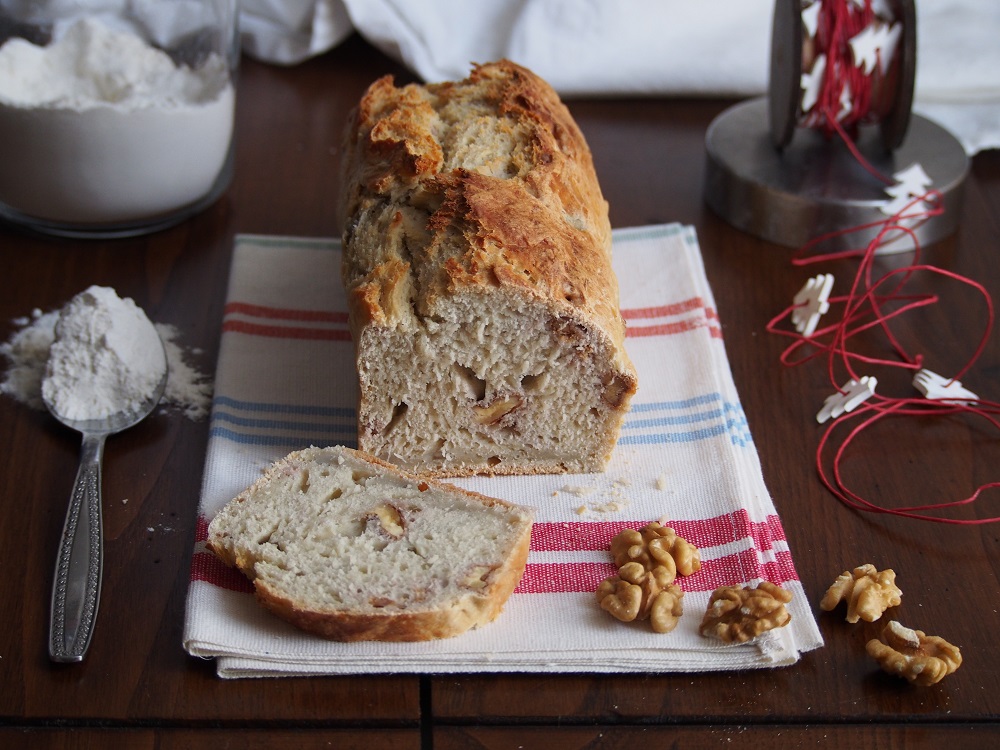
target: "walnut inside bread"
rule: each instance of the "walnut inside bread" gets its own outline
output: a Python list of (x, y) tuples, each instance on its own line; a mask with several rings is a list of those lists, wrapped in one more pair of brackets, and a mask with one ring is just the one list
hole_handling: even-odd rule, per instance
[(344, 251), (343, 278), (348, 294), (360, 385), (359, 448), (415, 471), (442, 476), (602, 471), (615, 444), (638, 380), (623, 346), (624, 327), (611, 260), (610, 224), (587, 144), (566, 107), (547, 83), (522, 67), (503, 61), (477, 67), (466, 81), (397, 88), (390, 77), (375, 82), (364, 95), (349, 128), (343, 191)]

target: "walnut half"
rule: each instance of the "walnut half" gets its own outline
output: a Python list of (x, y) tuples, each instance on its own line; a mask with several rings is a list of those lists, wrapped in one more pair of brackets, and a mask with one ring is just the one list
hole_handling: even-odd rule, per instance
[(787, 625), (791, 618), (785, 606), (792, 598), (792, 593), (766, 580), (754, 588), (750, 587), (726, 586), (718, 588), (712, 594), (700, 628), (701, 635), (708, 637), (715, 637), (727, 643), (745, 642), (769, 630)]
[(610, 547), (616, 566), (622, 566), (629, 562), (638, 562), (648, 570), (662, 565), (673, 571), (674, 575), (689, 575), (700, 570), (701, 565), (699, 549), (677, 535), (673, 528), (653, 522), (638, 530), (626, 528), (612, 539)]
[(618, 575), (605, 579), (598, 588), (596, 595), (599, 606), (617, 619), (623, 622), (649, 619), (654, 632), (667, 633), (675, 628), (683, 611), (683, 591), (675, 585), (673, 572), (660, 565), (649, 572), (639, 563), (630, 562), (620, 567)]
[(890, 621), (882, 631), (881, 639), (871, 639), (866, 646), (867, 653), (877, 661), (885, 672), (904, 678), (913, 684), (921, 686), (933, 685), (958, 669), (962, 662), (961, 650), (938, 636), (927, 636), (923, 631), (908, 629), (896, 621)]
[(826, 611), (833, 611), (842, 600), (847, 602), (846, 620), (850, 623), (857, 623), (860, 618), (870, 623), (878, 620), (888, 607), (898, 606), (901, 602), (902, 591), (895, 584), (895, 572), (891, 569), (879, 571), (871, 563), (856, 567), (853, 571), (844, 571), (829, 588), (820, 603), (820, 608)]
[(696, 547), (677, 535), (673, 529), (654, 522), (640, 529), (625, 529), (612, 539), (609, 547), (619, 574), (602, 581), (596, 593), (597, 601), (603, 609), (624, 622), (649, 619), (652, 629), (658, 633), (668, 633), (676, 627), (683, 612), (683, 591), (674, 582), (678, 574), (688, 575), (700, 569), (700, 554)]

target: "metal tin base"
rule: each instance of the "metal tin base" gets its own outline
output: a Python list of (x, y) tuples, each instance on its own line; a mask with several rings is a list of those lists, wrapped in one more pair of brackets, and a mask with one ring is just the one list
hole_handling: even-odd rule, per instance
[[(856, 228), (888, 218), (879, 208), (889, 199), (883, 182), (868, 172), (838, 139), (829, 140), (816, 131), (799, 127), (790, 144), (780, 151), (773, 145), (768, 118), (768, 102), (764, 97), (736, 104), (714, 119), (706, 134), (707, 158), (704, 197), (710, 208), (734, 227), (771, 242), (796, 248), (825, 234)], [(855, 142), (859, 151), (879, 173), (890, 176), (918, 162), (942, 197), (944, 212), (927, 219), (914, 230), (918, 241), (925, 246), (953, 234), (959, 218), (963, 186), (970, 162), (960, 143), (949, 132), (925, 118), (913, 114), (905, 139), (897, 150), (886, 152), (877, 127), (864, 128)], [(865, 247), (878, 232), (877, 227), (831, 238), (824, 246), (827, 251)], [(883, 252), (913, 249), (908, 239), (883, 248)]]

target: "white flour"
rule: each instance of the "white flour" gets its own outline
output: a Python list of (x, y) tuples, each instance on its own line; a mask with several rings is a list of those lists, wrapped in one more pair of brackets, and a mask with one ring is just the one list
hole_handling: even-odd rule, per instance
[(89, 18), (76, 21), (60, 39), (43, 48), (13, 37), (0, 50), (0, 202), (28, 216), (65, 223), (109, 223), (139, 220), (165, 214), (194, 202), (210, 192), (225, 163), (233, 130), (235, 93), (224, 60), (214, 55), (198, 70), (175, 66), (169, 56), (130, 33), (112, 30)]
[(72, 299), (63, 309), (55, 326), (55, 339), (50, 349), (46, 372), (42, 382), (42, 396), (60, 417), (71, 420), (88, 420), (101, 419), (122, 411), (136, 412), (153, 394), (166, 368), (166, 356), (157, 331), (142, 310), (130, 298), (122, 299), (109, 287), (92, 286)]
[[(42, 383), (56, 336), (56, 326), (60, 318), (60, 311), (46, 312), (35, 310), (30, 317), (14, 321), (18, 328), (6, 343), (0, 345), (0, 353), (7, 361), (7, 368), (0, 388), (1, 392), (33, 408), (41, 410), (45, 408), (42, 398)], [(178, 408), (190, 419), (198, 420), (207, 417), (213, 386), (209, 379), (186, 361), (186, 353), (177, 342), (178, 330), (172, 326), (157, 324), (155, 330), (164, 345), (169, 371), (166, 389), (162, 402), (164, 406)]]

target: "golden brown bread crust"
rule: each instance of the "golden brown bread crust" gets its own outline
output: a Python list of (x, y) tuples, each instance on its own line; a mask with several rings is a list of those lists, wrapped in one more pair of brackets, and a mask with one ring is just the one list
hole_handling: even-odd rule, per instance
[[(346, 287), (361, 384), (359, 410), (359, 447), (431, 476), (601, 470), (613, 449), (620, 425), (638, 381), (624, 348), (625, 324), (619, 310), (618, 289), (611, 261), (611, 232), (607, 209), (584, 136), (555, 91), (534, 73), (507, 60), (476, 66), (466, 81), (396, 87), (389, 76), (374, 82), (362, 98), (349, 125), (343, 167), (342, 215), (344, 228), (343, 280)], [(577, 408), (599, 412), (598, 423), (579, 428), (595, 434), (586, 456), (562, 457), (552, 445), (545, 446), (534, 459), (504, 456), (498, 462), (452, 459), (427, 458), (427, 446), (409, 452), (386, 444), (384, 434), (393, 419), (384, 403), (392, 396), (394, 405), (408, 396), (387, 391), (371, 374), (376, 350), (394, 332), (426, 333), (427, 321), (454, 320), (454, 308), (487, 310), (500, 304), (515, 310), (530, 305), (544, 310), (550, 335), (594, 362), (578, 387), (594, 394), (590, 405)], [(522, 425), (502, 424), (513, 431), (523, 425), (529, 398), (520, 390)], [(457, 430), (480, 431), (476, 426), (450, 420)], [(511, 330), (509, 336), (538, 335), (537, 325), (533, 332)], [(409, 414), (416, 421), (427, 417), (411, 406)], [(448, 376), (439, 370), (430, 376), (437, 382)]]
[[(468, 81), (396, 88), (390, 75), (373, 83), (352, 116), (345, 165), (345, 245), (350, 247), (350, 226), (365, 202), (388, 199), (420, 183), (427, 205), (436, 207), (427, 220), (433, 243), (419, 259), (421, 264), (440, 266), (428, 288), (421, 291), (423, 307), (432, 308), (434, 296), (453, 293), (461, 285), (482, 288), (512, 286), (593, 320), (621, 346), (626, 325), (619, 312), (617, 288), (611, 266), (611, 231), (588, 145), (570, 113), (549, 85), (525, 68), (505, 60), (475, 67)], [(487, 102), (489, 108), (529, 131), (529, 146), (513, 161), (521, 179), (500, 178), (465, 169), (445, 170), (442, 148), (434, 138), (435, 103), (469, 95), (470, 89)], [(345, 252), (344, 279), (350, 289), (365, 278), (365, 284), (351, 297), (358, 325), (392, 319), (394, 308), (383, 295), (373, 296), (367, 285), (381, 286), (388, 274), (394, 284), (400, 278), (380, 266), (364, 267), (355, 256)], [(465, 237), (464, 253), (456, 256), (441, 248), (441, 237), (450, 229)], [(587, 228), (579, 229), (565, 217), (580, 217)]]

